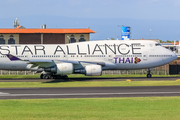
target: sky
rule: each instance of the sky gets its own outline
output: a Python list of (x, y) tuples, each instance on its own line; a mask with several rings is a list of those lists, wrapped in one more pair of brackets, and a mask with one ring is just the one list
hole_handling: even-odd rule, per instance
[(89, 28), (97, 32), (90, 35), (90, 40), (99, 40), (111, 38), (120, 39), (121, 31), (121, 25), (131, 26), (131, 39), (158, 39), (166, 41), (167, 40), (171, 40), (171, 41), (180, 39), (180, 0), (0, 0), (1, 5), (0, 10), (0, 28), (13, 28), (13, 22), (17, 17), (20, 21), (20, 24), (27, 28), (40, 28), (41, 24), (46, 24), (48, 28)]

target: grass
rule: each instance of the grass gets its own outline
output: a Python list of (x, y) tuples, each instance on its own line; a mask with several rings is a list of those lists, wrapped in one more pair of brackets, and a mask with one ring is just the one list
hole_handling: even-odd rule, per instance
[(172, 120), (176, 120), (180, 119), (180, 97), (146, 97), (142, 98), (135, 97), (137, 98), (91, 98), (69, 99), (52, 99), (18, 100), (0, 100), (0, 107), (1, 105), (0, 114), (0, 119), (3, 120), (167, 120), (171, 119)]
[[(120, 74), (122, 75), (118, 74), (108, 74), (100, 76), (88, 76), (77, 74), (74, 75), (73, 73), (72, 75), (68, 75), (69, 78), (96, 78), (111, 77), (146, 77), (146, 74), (135, 74), (137, 75), (131, 74), (127, 74), (129, 75), (125, 74)], [(40, 78), (40, 74), (36, 74), (34, 75), (0, 75), (0, 79), (7, 79), (22, 78)], [(152, 75), (152, 77), (180, 77), (180, 75)]]
[(0, 75), (0, 79), (8, 79), (21, 78), (40, 78), (40, 75), (38, 74), (34, 75)]
[(0, 82), (0, 88), (16, 88), (37, 87), (104, 87), (127, 86), (167, 86), (180, 85), (180, 81), (72, 81), (68, 82)]
[[(168, 119), (176, 120), (180, 119), (180, 97), (137, 97), (133, 98), (87, 98), (65, 99), (40, 99), (4, 100), (0, 100), (0, 107), (1, 105), (0, 114), (0, 120), (102, 120), (100, 119), (107, 120), (170, 120)], [(120, 86), (151, 86), (180, 85), (180, 81), (79, 81), (59, 82), (55, 82), (0, 82), (0, 88), (6, 88), (11, 87), (9, 88), (32, 87), (99, 87)], [(22, 76), (12, 75), (7, 75), (6, 78), (20, 78), (18, 77), (26, 78), (32, 77), (27, 75)], [(119, 76), (112, 75), (108, 75), (108, 77), (121, 77)], [(85, 77), (81, 75), (74, 76), (70, 76), (71, 77)], [(39, 75), (34, 75), (33, 78), (39, 78)], [(135, 76), (120, 76), (123, 77), (137, 77)], [(146, 77), (145, 76), (136, 76), (139, 77)], [(180, 77), (178, 76), (172, 76), (175, 77)], [(101, 77), (106, 77), (105, 75)]]

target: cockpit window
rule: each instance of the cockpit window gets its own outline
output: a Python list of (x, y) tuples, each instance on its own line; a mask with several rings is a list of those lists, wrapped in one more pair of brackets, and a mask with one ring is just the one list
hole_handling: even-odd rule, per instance
[(158, 43), (156, 44), (154, 45), (156, 46), (160, 46), (162, 45)]

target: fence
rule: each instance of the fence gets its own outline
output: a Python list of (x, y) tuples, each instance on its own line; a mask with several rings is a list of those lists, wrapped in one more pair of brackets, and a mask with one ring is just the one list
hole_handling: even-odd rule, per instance
[[(147, 74), (147, 70), (149, 69), (141, 69), (137, 70), (112, 70), (114, 71), (111, 70), (103, 71), (102, 75), (103, 74)], [(155, 67), (151, 72), (152, 74), (157, 75), (169, 75), (169, 64), (165, 65), (159, 67)]]
[(11, 71), (1, 70), (0, 73), (0, 75), (34, 75), (35, 73), (36, 72), (26, 71)]

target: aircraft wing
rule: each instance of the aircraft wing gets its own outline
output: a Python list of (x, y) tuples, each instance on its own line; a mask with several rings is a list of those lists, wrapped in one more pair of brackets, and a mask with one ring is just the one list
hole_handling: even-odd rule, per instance
[(68, 63), (77, 64), (85, 63), (88, 64), (96, 64), (104, 66), (105, 64), (105, 62), (99, 61), (82, 61), (68, 60), (57, 60), (55, 61)]
[(71, 63), (75, 65), (82, 64), (82, 65), (85, 64), (97, 64), (103, 66), (105, 66), (105, 62), (101, 61), (84, 61), (68, 60), (58, 60), (42, 59), (25, 59), (23, 60), (17, 57), (10, 54), (6, 54), (7, 57), (12, 61), (24, 61), (28, 63), (26, 64), (31, 64), (31, 68), (37, 67), (38, 65), (38, 68), (46, 68), (51, 67), (56, 65), (56, 63)]
[(24, 61), (28, 63), (26, 64), (31, 64), (30, 67), (31, 68), (37, 67), (38, 65), (38, 68), (42, 68), (55, 66), (56, 65), (54, 61), (52, 60), (46, 59), (48, 60), (44, 59), (25, 59), (23, 60), (17, 57), (10, 54), (6, 54), (7, 57), (12, 61)]

